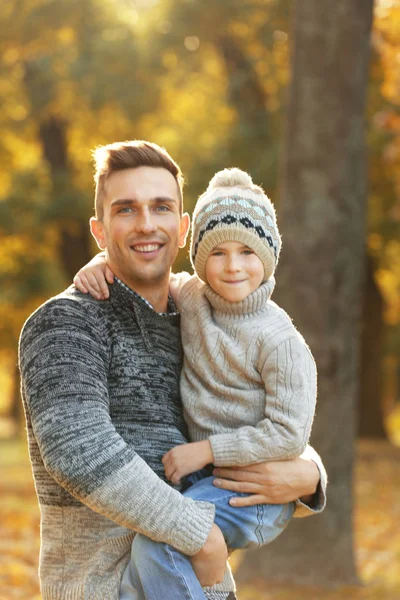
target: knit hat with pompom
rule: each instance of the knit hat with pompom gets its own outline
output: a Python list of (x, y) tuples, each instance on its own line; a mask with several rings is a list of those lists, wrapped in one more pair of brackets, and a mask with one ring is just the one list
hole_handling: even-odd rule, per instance
[(264, 264), (264, 281), (268, 280), (274, 273), (278, 261), (281, 245), (281, 238), (277, 227), (275, 209), (261, 187), (254, 184), (249, 174), (237, 168), (231, 168), (217, 172), (211, 180), (205, 193), (200, 196), (193, 213), (191, 246), (190, 251), (192, 264), (199, 278), (206, 282), (205, 266), (209, 255), (213, 248), (222, 243), (232, 241), (241, 243), (252, 249)]

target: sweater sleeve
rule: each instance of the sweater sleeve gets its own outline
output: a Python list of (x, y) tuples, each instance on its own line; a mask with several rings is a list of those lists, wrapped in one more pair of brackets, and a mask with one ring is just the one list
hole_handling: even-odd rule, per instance
[(316, 403), (316, 366), (310, 351), (301, 336), (297, 335), (285, 340), (271, 351), (259, 368), (265, 385), (265, 418), (255, 426), (243, 426), (231, 432), (212, 435), (210, 438), (215, 466), (242, 466), (266, 461), (286, 460), (299, 456), (306, 448), (310, 434)]
[(181, 272), (176, 274), (171, 272), (169, 291), (179, 311), (181, 311), (182, 307), (182, 303), (181, 292), (185, 284), (189, 281), (193, 279), (193, 275), (191, 275), (187, 272)]
[(26, 323), (21, 335), (19, 352), (22, 388), (27, 414), (46, 470), (50, 477), (77, 499), (95, 511), (119, 524), (156, 540), (168, 543), (187, 555), (196, 554), (205, 543), (214, 520), (214, 508), (211, 504), (191, 501), (162, 481), (116, 431), (110, 412), (107, 383), (109, 358), (106, 331), (102, 330), (100, 316), (91, 304), (85, 311), (79, 301), (66, 299), (53, 299), (34, 313)]
[(312, 447), (308, 445), (302, 454), (301, 457), (305, 459), (312, 460), (316, 465), (319, 471), (320, 478), (317, 489), (312, 498), (310, 504), (306, 504), (299, 499), (296, 502), (296, 507), (294, 515), (296, 518), (301, 517), (306, 517), (321, 513), (324, 509), (326, 505), (326, 492), (328, 480), (326, 471), (321, 459), (317, 452)]

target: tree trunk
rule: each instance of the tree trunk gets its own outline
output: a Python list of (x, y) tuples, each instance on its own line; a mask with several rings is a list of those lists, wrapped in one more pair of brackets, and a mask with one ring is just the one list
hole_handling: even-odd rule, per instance
[(359, 436), (387, 439), (383, 416), (382, 379), (382, 370), (383, 366), (382, 355), (383, 313), (384, 306), (382, 297), (374, 278), (373, 260), (367, 255), (363, 302), (361, 344), (361, 359), (359, 409)]
[(234, 163), (245, 170), (250, 171), (256, 180), (265, 182), (265, 170), (263, 163), (270, 163), (274, 160), (276, 153), (269, 132), (269, 116), (267, 110), (267, 96), (251, 62), (232, 35), (222, 32), (217, 39), (217, 45), (226, 68), (228, 83), (228, 101), (235, 110), (238, 116), (236, 123), (232, 128), (227, 145), (229, 149), (227, 158), (228, 164)]
[(312, 584), (353, 584), (358, 581), (354, 564), (352, 526), (352, 469), (358, 392), (359, 344), (366, 205), (366, 176), (364, 130), (364, 112), (373, 0), (297, 0), (294, 14), (294, 44), (283, 171), (280, 223), (283, 239), (283, 254), (277, 270), (277, 300), (289, 313), (309, 344), (317, 362), (319, 377), (319, 392), (317, 414), (313, 430), (312, 443), (322, 456), (330, 479), (328, 506), (321, 516), (291, 523), (287, 531), (269, 547), (246, 554), (238, 575), (239, 582), (251, 580), (262, 575), (263, 579)]
[(44, 158), (48, 164), (51, 180), (51, 205), (49, 209), (49, 218), (57, 222), (60, 234), (59, 253), (59, 259), (66, 276), (70, 281), (80, 267), (91, 258), (89, 230), (83, 198), (74, 187), (72, 170), (68, 160), (67, 131), (68, 124), (63, 119), (52, 115), (49, 107), (53, 100), (55, 84), (53, 80), (53, 75), (46, 66), (46, 62), (39, 59), (25, 62), (25, 71), (24, 80), (27, 94), (31, 104), (31, 112), (38, 125), (38, 135)]
[[(76, 201), (73, 197), (75, 192), (71, 182), (72, 176), (68, 165), (67, 154), (66, 131), (67, 123), (55, 117), (50, 117), (41, 123), (39, 132), (44, 156), (49, 165), (51, 174), (53, 195), (53, 201), (64, 205), (60, 211), (53, 211), (60, 217), (60, 234), (59, 255), (60, 261), (68, 278), (71, 280), (81, 266), (90, 260), (91, 256), (89, 238), (90, 240), (88, 223), (81, 218), (82, 212), (81, 207), (75, 215)], [(70, 205), (68, 210), (68, 196), (70, 200)]]

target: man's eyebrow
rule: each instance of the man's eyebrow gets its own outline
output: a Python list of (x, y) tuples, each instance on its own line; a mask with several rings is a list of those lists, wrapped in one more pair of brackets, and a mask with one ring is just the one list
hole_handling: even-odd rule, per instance
[(170, 197), (166, 196), (162, 196), (160, 197), (156, 197), (151, 200), (155, 202), (156, 203), (179, 203), (179, 199), (177, 198)]
[[(134, 198), (119, 198), (121, 199), (116, 199), (111, 202), (111, 206), (118, 206), (129, 205), (140, 204), (140, 201)], [(180, 199), (164, 196), (159, 197), (151, 198), (150, 202), (158, 203), (163, 203), (178, 204)]]
[(111, 202), (111, 206), (129, 205), (134, 203), (136, 201), (133, 199), (126, 199), (123, 198), (114, 200)]

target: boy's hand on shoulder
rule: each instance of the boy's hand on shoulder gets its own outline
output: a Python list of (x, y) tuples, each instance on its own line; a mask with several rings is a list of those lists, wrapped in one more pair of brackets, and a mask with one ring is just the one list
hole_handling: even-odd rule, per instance
[(207, 439), (203, 441), (185, 444), (177, 446), (173, 448), (163, 456), (162, 461), (166, 476), (172, 483), (179, 484), (183, 477), (200, 469), (213, 462), (213, 456), (210, 443)]
[(77, 289), (84, 293), (90, 293), (95, 299), (102, 300), (109, 298), (109, 291), (107, 282), (111, 284), (114, 282), (114, 274), (106, 263), (105, 254), (101, 252), (95, 256), (92, 260), (79, 270), (75, 276), (73, 281)]

